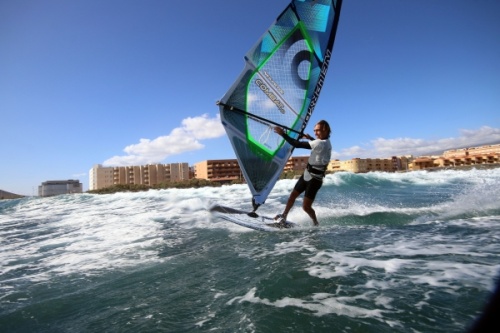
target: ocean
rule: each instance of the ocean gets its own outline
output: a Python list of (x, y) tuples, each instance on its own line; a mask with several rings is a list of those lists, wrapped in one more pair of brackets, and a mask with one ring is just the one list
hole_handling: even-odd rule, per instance
[[(0, 201), (0, 332), (347, 332), (466, 332), (481, 313), (500, 276), (500, 168), (485, 170), (355, 174), (343, 173), (328, 175), (314, 205), (321, 225), (315, 228), (300, 207), (301, 197), (288, 217), (300, 227), (270, 233), (251, 230), (212, 216), (207, 209), (215, 203), (246, 210), (251, 209), (250, 193), (246, 185), (231, 185), (215, 188), (153, 190), (133, 193), (63, 195), (49, 198), (34, 197)], [(282, 211), (295, 180), (280, 180), (259, 213), (273, 216)]]

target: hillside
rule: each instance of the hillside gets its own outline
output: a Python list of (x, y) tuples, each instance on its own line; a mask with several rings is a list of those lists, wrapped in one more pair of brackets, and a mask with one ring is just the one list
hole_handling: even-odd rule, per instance
[(0, 190), (0, 200), (3, 199), (12, 199), (21, 198), (24, 196), (11, 193), (6, 191)]

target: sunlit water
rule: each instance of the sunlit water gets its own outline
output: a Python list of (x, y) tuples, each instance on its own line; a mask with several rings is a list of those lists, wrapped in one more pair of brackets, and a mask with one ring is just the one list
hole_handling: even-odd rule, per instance
[[(314, 228), (298, 203), (289, 216), (300, 228), (269, 233), (251, 230), (212, 216), (207, 209), (215, 203), (246, 210), (250, 209), (250, 195), (246, 185), (233, 185), (220, 188), (176, 189), (105, 195), (87, 194), (0, 201), (0, 332), (347, 332), (465, 332), (482, 310), (495, 286), (500, 268), (500, 169), (428, 172), (349, 174), (328, 175), (315, 203), (321, 227)], [(295, 181), (283, 180), (278, 183), (259, 213), (269, 215), (281, 212)]]

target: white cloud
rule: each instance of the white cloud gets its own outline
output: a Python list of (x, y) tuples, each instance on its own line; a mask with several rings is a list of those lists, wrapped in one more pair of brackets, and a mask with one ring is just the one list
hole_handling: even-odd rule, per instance
[(206, 114), (196, 117), (190, 117), (183, 120), (181, 127), (173, 129), (169, 135), (159, 137), (153, 140), (147, 139), (140, 139), (138, 143), (130, 145), (124, 148), (125, 156), (115, 156), (102, 163), (106, 166), (116, 166), (141, 165), (151, 163), (158, 163), (170, 156), (204, 148), (204, 145), (198, 141), (200, 140), (216, 138), (225, 134), (224, 129), (220, 121), (219, 114), (214, 118), (210, 118)]
[(500, 129), (484, 126), (476, 130), (461, 129), (459, 137), (455, 137), (433, 140), (406, 138), (398, 138), (392, 139), (378, 138), (371, 141), (366, 147), (354, 146), (332, 154), (332, 158), (343, 159), (358, 157), (360, 158), (381, 157), (386, 157), (411, 154), (415, 156), (434, 154), (439, 154), (450, 149), (471, 147), (494, 142), (500, 142)]
[[(206, 114), (196, 117), (190, 117), (183, 120), (180, 127), (173, 129), (169, 135), (161, 136), (155, 139), (140, 139), (138, 143), (132, 144), (124, 148), (126, 155), (111, 157), (102, 164), (108, 166), (142, 165), (150, 163), (158, 163), (170, 156), (176, 155), (191, 151), (203, 149), (205, 147), (200, 141), (224, 136), (225, 132), (218, 115), (212, 119)], [(458, 137), (445, 138), (433, 140), (410, 138), (396, 138), (392, 139), (378, 138), (365, 145), (346, 148), (332, 154), (332, 158), (339, 159), (348, 159), (356, 157), (363, 158), (369, 158), (386, 157), (411, 154), (417, 156), (431, 154), (439, 154), (448, 149), (471, 147), (494, 142), (500, 142), (500, 128), (493, 128), (486, 125), (476, 130), (462, 129)]]
[(201, 115), (203, 116), (192, 118), (190, 117), (183, 120), (182, 123), (183, 127), (175, 130), (180, 130), (192, 136), (197, 139), (208, 139), (217, 138), (221, 136), (225, 133), (224, 129), (221, 123), (219, 113), (215, 118), (209, 119), (207, 114)]
[(344, 149), (340, 152), (332, 152), (332, 159), (341, 159), (344, 157), (354, 157), (365, 156), (367, 150), (359, 146), (355, 146), (348, 148)]

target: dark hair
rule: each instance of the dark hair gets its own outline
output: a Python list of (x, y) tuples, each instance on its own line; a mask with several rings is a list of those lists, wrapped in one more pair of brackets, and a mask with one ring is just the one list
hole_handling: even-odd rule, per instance
[(327, 136), (329, 139), (331, 132), (331, 131), (329, 123), (325, 120), (320, 120), (317, 124), (321, 126), (323, 130), (326, 130), (328, 134)]

